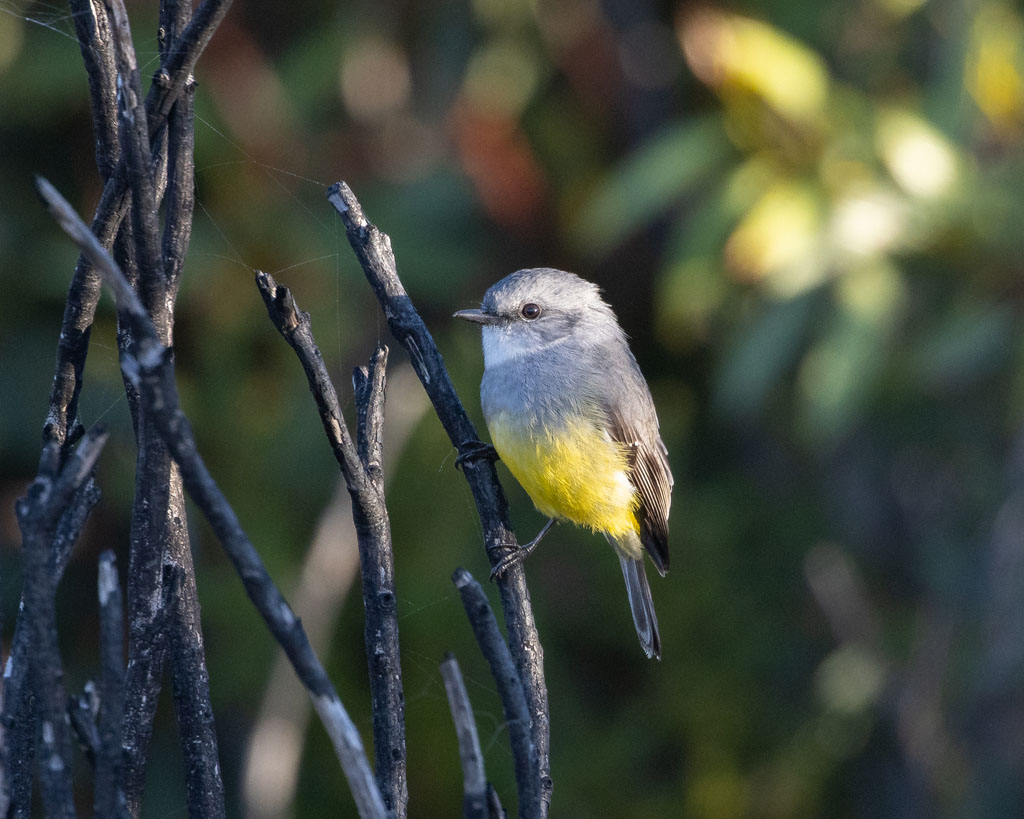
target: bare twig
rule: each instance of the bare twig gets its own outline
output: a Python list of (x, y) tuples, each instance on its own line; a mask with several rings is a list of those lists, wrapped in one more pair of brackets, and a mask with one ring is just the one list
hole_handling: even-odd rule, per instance
[[(173, 698), (185, 767), (190, 815), (195, 816), (222, 816), (224, 812), (224, 792), (222, 783), (196, 580), (189, 534), (184, 522), (186, 514), (181, 475), (161, 439), (153, 460), (159, 474), (150, 474), (150, 484), (166, 475), (168, 512), (162, 524), (166, 530), (164, 562), (181, 567), (181, 589), (168, 635)], [(166, 310), (166, 337), (162, 340), (169, 345), (173, 335), (173, 309), (190, 240), (194, 202), (194, 80), (188, 77), (183, 91), (169, 112), (167, 132), (167, 185), (165, 201), (165, 220), (161, 249), (162, 278), (155, 283)], [(167, 63), (178, 48), (191, 11), (190, 0), (161, 0), (159, 38), (162, 62)]]
[(118, 267), (66, 201), (47, 181), (37, 178), (37, 186), (54, 217), (108, 281), (117, 298), (119, 311), (131, 327), (136, 339), (137, 359), (122, 362), (132, 380), (138, 384), (143, 406), (153, 412), (161, 432), (182, 473), (187, 490), (207, 518), (241, 578), (251, 600), (290, 659), (303, 682), (332, 741), (350, 785), (361, 817), (384, 817), (388, 816), (357, 732), (313, 650), (298, 619), (276, 587), (229, 504), (200, 457), (187, 419), (180, 409), (169, 352), (160, 342), (145, 310)]
[(312, 334), (308, 315), (300, 311), (289, 288), (279, 285), (270, 274), (258, 271), (256, 275), (256, 283), (268, 311), (269, 317), (283, 337), (296, 352), (305, 372), (325, 430), (349, 490), (363, 491), (365, 480), (358, 453), (343, 418), (335, 389)]
[(232, 0), (205, 0), (196, 9), (180, 37), (175, 40), (174, 45), (158, 72), (150, 88), (145, 102), (149, 123), (149, 131), (152, 135), (162, 126), (189, 81), (198, 58), (205, 48), (230, 7)]
[(357, 408), (357, 445), (360, 458), (371, 481), (380, 482), (382, 478), (382, 442), (385, 371), (388, 349), (382, 345), (376, 350), (369, 367), (360, 367), (353, 371), (353, 383)]
[(150, 172), (152, 157), (146, 111), (142, 99), (141, 82), (128, 19), (122, 0), (105, 0), (112, 18), (117, 69), (120, 82), (119, 106), (120, 134), (123, 152), (126, 157), (129, 188), (132, 194), (132, 223), (137, 259), (141, 275), (138, 288), (162, 343), (169, 344), (168, 307), (166, 302), (162, 259), (160, 249), (156, 190)]
[[(412, 363), (450, 439), (460, 452), (471, 456), (477, 450), (478, 436), (453, 387), (435, 343), (400, 281), (389, 237), (367, 220), (359, 202), (347, 184), (340, 182), (328, 188), (327, 197), (343, 219), (349, 240), (382, 307), (392, 334), (409, 353)], [(540, 815), (546, 817), (552, 789), (549, 759), (549, 709), (543, 670), (543, 651), (536, 628), (522, 566), (516, 565), (497, 579), (511, 653), (524, 688), (529, 710), (532, 739), (536, 752), (536, 775), (540, 783)], [(486, 458), (466, 457), (464, 471), (477, 507), (484, 533), (485, 546), (492, 568), (510, 548), (518, 547), (508, 519), (506, 500), (493, 463)]]
[[(158, 699), (165, 647), (161, 643), (154, 623), (159, 613), (150, 602), (159, 599), (163, 546), (169, 539), (171, 462), (151, 419), (133, 417), (139, 444), (135, 502), (132, 515), (128, 594), (130, 618), (129, 662), (127, 671), (123, 746), (125, 755), (124, 790), (132, 814), (139, 814), (150, 736)], [(151, 173), (152, 161), (144, 114), (139, 103), (138, 75), (125, 12), (120, 0), (110, 4), (119, 73), (122, 77), (121, 142), (125, 145), (133, 182), (132, 237), (138, 241), (120, 243), (129, 258), (138, 262), (137, 249), (142, 247), (143, 290), (149, 294), (148, 303), (156, 310), (158, 326), (169, 335), (168, 312), (162, 294), (162, 275), (156, 241), (156, 194)], [(94, 234), (82, 225), (75, 242), (89, 250), (83, 254), (94, 267), (107, 253)], [(123, 333), (119, 341), (124, 355), (131, 355), (131, 336)], [(114, 286), (132, 291), (131, 301), (139, 302), (127, 280), (123, 278)], [(116, 294), (119, 305), (128, 296), (123, 292)]]
[[(310, 705), (286, 655), (279, 651), (269, 675), (257, 716), (250, 728), (241, 786), (245, 819), (286, 819), (294, 814), (294, 803), (310, 716)], [(342, 606), (347, 599), (358, 574), (359, 558), (355, 532), (351, 525), (351, 496), (341, 485), (335, 489), (334, 498), (321, 515), (294, 588), (286, 592), (300, 616), (312, 646), (326, 666), (330, 664), (334, 643), (332, 639)]]
[[(92, 680), (87, 683), (83, 694), (71, 698), (67, 709), (71, 725), (86, 758), (95, 768), (94, 815), (103, 819), (132, 819), (119, 780), (121, 761), (121, 721), (123, 711), (122, 602), (114, 555), (109, 549), (101, 555), (97, 582), (100, 605), (100, 640), (101, 686), (99, 692)], [(167, 571), (164, 581), (164, 600), (158, 611), (163, 615), (173, 612), (180, 586), (180, 572)], [(162, 616), (159, 625), (165, 627), (168, 616)]]
[(71, 781), (71, 744), (65, 712), (66, 701), (57, 637), (55, 602), (56, 583), (51, 566), (52, 545), (59, 521), (78, 490), (88, 478), (107, 438), (106, 431), (94, 429), (86, 433), (59, 473), (41, 471), (15, 508), (23, 538), (24, 574), (24, 616), (31, 635), (32, 648), (28, 655), (39, 725), (39, 750), (43, 800), (48, 817), (71, 817), (75, 815)]
[(108, 180), (116, 168), (120, 150), (117, 120), (117, 75), (111, 43), (112, 33), (104, 5), (87, 0), (69, 0), (69, 6), (72, 14), (89, 85), (89, 93), (96, 140), (96, 164), (103, 181)]
[[(170, 643), (167, 648), (172, 680), (172, 693), (186, 772), (186, 780), (190, 817), (223, 817), (225, 809), (224, 791), (220, 771), (218, 747), (210, 695), (209, 675), (206, 662), (195, 576), (191, 554), (175, 547), (176, 543), (188, 547), (187, 537), (171, 539), (163, 568), (174, 565), (181, 574), (179, 590), (167, 633)], [(189, 556), (184, 564), (176, 561), (175, 557), (184, 554)], [(174, 464), (174, 478), (180, 483), (180, 473)]]
[[(71, 697), (68, 706), (68, 714), (71, 727), (88, 762), (95, 766), (102, 750), (102, 740), (95, 721), (96, 711), (99, 706), (98, 699), (93, 683), (88, 682), (84, 694)], [(114, 793), (108, 812), (99, 812), (99, 809), (94, 809), (94, 815), (99, 819), (131, 819), (131, 814), (128, 809), (122, 792), (118, 788)]]
[(100, 608), (100, 707), (94, 795), (94, 811), (98, 817), (112, 817), (119, 806), (122, 761), (121, 730), (124, 708), (123, 611), (115, 554), (109, 550), (100, 555), (98, 577), (98, 593)]
[(439, 666), (457, 736), (464, 785), (463, 812), (464, 819), (488, 819), (487, 784), (482, 753), (473, 712), (458, 663), (454, 656), (449, 652)]
[[(8, 805), (13, 805), (15, 813), (27, 811), (27, 805), (31, 797), (31, 778), (34, 759), (35, 727), (34, 696), (32, 686), (26, 684), (29, 672), (29, 655), (33, 646), (32, 633), (22, 605), (17, 618), (9, 656), (4, 671), (4, 686), (3, 711), (0, 717), (0, 767), (5, 781), (0, 782), (0, 816), (6, 815)], [(52, 543), (50, 559), (51, 581), (55, 588), (63, 575), (72, 550), (91, 511), (99, 501), (100, 492), (94, 479), (90, 477), (76, 493), (59, 521)], [(55, 443), (48, 448), (54, 451), (58, 448)]]
[[(168, 161), (166, 201), (166, 217), (162, 242), (162, 253), (168, 296), (172, 300), (176, 295), (191, 235), (194, 206), (194, 94), (197, 83), (188, 77), (184, 88), (168, 115)], [(160, 39), (161, 59), (166, 65), (180, 44), (181, 34), (187, 24), (191, 9), (191, 0), (160, 0)]]
[(529, 729), (529, 712), (521, 680), (488, 601), (480, 585), (466, 569), (458, 568), (451, 578), (458, 590), (481, 651), (488, 662), (502, 702), (510, 737), (519, 797), (519, 817), (539, 816), (541, 799), (540, 783), (534, 774), (537, 765), (536, 752)]
[(298, 355), (321, 416), (321, 420), (351, 496), (360, 560), (365, 614), (364, 637), (370, 680), (377, 779), (387, 806), (398, 818), (405, 816), (408, 797), (407, 786), (404, 711), (392, 545), (381, 466), (381, 432), (383, 421), (386, 347), (378, 347), (367, 370), (357, 370), (354, 376), (358, 418), (357, 445), (354, 445), (343, 418), (335, 390), (313, 336), (309, 315), (299, 309), (290, 291), (267, 274), (259, 271), (255, 279), (273, 324)]
[(98, 698), (94, 684), (91, 680), (86, 683), (84, 694), (69, 696), (67, 708), (69, 723), (81, 750), (89, 764), (95, 766), (100, 741), (95, 718), (98, 707)]
[[(82, 431), (77, 421), (78, 404), (92, 323), (101, 288), (101, 279), (85, 256), (79, 258), (69, 287), (58, 345), (54, 379), (51, 389), (50, 408), (43, 429), (43, 442), (55, 441), (66, 454)], [(230, 6), (231, 0), (204, 0), (196, 9), (184, 31), (159, 71), (146, 99), (146, 110), (151, 141), (159, 135), (172, 108), (185, 88), (197, 60)], [(130, 204), (125, 156), (110, 154), (100, 159), (100, 170), (106, 182), (92, 221), (92, 229), (104, 248), (111, 247)], [(113, 115), (112, 101), (104, 100), (104, 124), (97, 126), (98, 130), (111, 127), (107, 123)], [(97, 40), (86, 32), (90, 39), (79, 42), (83, 50), (94, 49)], [(104, 168), (115, 165), (113, 173), (104, 174)], [(151, 173), (154, 179), (161, 180), (163, 173)], [(112, 62), (112, 51), (102, 59)]]
[[(244, 770), (244, 816), (248, 819), (283, 819), (290, 815), (299, 776), (299, 767), (309, 715), (309, 703), (304, 698), (286, 657), (282, 653), (275, 662), (266, 686), (258, 717), (251, 729)], [(287, 595), (301, 616), (312, 645), (326, 665), (332, 648), (331, 634), (359, 567), (358, 547), (352, 522), (352, 500), (346, 488), (339, 487), (318, 522), (294, 590)], [(394, 472), (395, 464), (430, 404), (411, 368), (403, 361), (387, 372), (388, 410), (388, 433), (384, 441), (382, 464), (386, 483)]]

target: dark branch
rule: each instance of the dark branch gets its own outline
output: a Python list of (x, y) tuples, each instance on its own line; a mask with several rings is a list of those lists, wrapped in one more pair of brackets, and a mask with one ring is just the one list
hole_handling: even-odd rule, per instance
[[(182, 538), (172, 538), (165, 561), (163, 582), (166, 589), (168, 571), (173, 569), (180, 577), (179, 588), (165, 639), (169, 637), (168, 655), (170, 659), (173, 699), (185, 764), (189, 811), (191, 817), (223, 817), (225, 813), (224, 787), (221, 780), (218, 748), (210, 695), (209, 673), (206, 664), (195, 575), (186, 532)], [(188, 561), (184, 565), (173, 561), (182, 556)], [(181, 481), (178, 471), (174, 465), (174, 480)], [(179, 493), (175, 502), (183, 504), (183, 498)]]
[(37, 187), (57, 221), (79, 245), (114, 290), (122, 318), (129, 323), (136, 338), (137, 359), (121, 363), (129, 378), (138, 385), (143, 407), (153, 413), (162, 434), (183, 475), (186, 488), (208, 520), (240, 576), (251, 600), (288, 656), (305, 687), (333, 743), (362, 817), (388, 816), (367, 761), (359, 735), (316, 656), (299, 621), (271, 579), (256, 550), (242, 528), (234, 512), (199, 455), (189, 422), (180, 409), (169, 352), (160, 342), (144, 308), (112, 258), (98, 244), (70, 206), (46, 180), (37, 179)]
[[(478, 435), (455, 391), (436, 345), (400, 281), (389, 237), (367, 220), (357, 199), (346, 183), (340, 182), (328, 188), (327, 197), (342, 217), (349, 240), (382, 307), (392, 334), (406, 350), (444, 428), (460, 453), (473, 452), (478, 443)], [(547, 815), (551, 792), (549, 756), (549, 710), (543, 670), (543, 650), (538, 636), (522, 567), (514, 566), (497, 580), (511, 652), (525, 691), (531, 719), (530, 728), (537, 753), (537, 776), (541, 784), (540, 816)], [(485, 546), (492, 568), (507, 550), (519, 548), (508, 519), (506, 500), (493, 462), (486, 458), (466, 458), (464, 473), (472, 491), (484, 533)]]
[(451, 578), (459, 592), (466, 612), (481, 651), (488, 662), (501, 699), (509, 731), (517, 784), (520, 817), (534, 817), (540, 815), (541, 807), (540, 783), (535, 774), (537, 768), (536, 753), (529, 729), (529, 712), (521, 680), (489, 603), (480, 585), (466, 569), (458, 568)]
[[(6, 781), (0, 789), (0, 816), (6, 815), (3, 800), (8, 797), (16, 812), (30, 800), (32, 769), (34, 758), (35, 730), (34, 699), (32, 686), (26, 685), (29, 669), (29, 654), (32, 648), (32, 634), (22, 606), (17, 617), (10, 653), (5, 671), (3, 709), (0, 720), (3, 730), (3, 740), (0, 744), (0, 764)], [(90, 477), (76, 493), (58, 523), (52, 544), (50, 558), (51, 580), (55, 588), (62, 577), (73, 548), (91, 511), (99, 501), (100, 493), (94, 479)], [(50, 449), (57, 451), (55, 443)]]
[(15, 507), (23, 538), (24, 592), (24, 616), (31, 639), (31, 649), (28, 653), (30, 678), (32, 682), (38, 725), (38, 752), (42, 794), (47, 815), (53, 817), (71, 817), (75, 816), (71, 778), (71, 741), (65, 714), (66, 700), (57, 636), (55, 604), (56, 583), (51, 561), (52, 547), (59, 522), (79, 488), (87, 481), (108, 435), (100, 428), (86, 433), (58, 475), (40, 473)]
[(86, 0), (68, 0), (87, 75), (96, 143), (96, 163), (102, 179), (107, 181), (116, 168), (120, 150), (117, 119), (117, 74), (112, 47), (112, 32), (104, 5)]
[(195, 11), (181, 35), (175, 42), (165, 63), (161, 66), (149, 90), (145, 103), (149, 121), (149, 131), (152, 135), (163, 125), (190, 78), (198, 58), (205, 48), (231, 5), (231, 0), (204, 0)]
[(100, 741), (95, 719), (98, 708), (98, 700), (94, 684), (91, 680), (86, 683), (84, 694), (70, 696), (67, 708), (69, 721), (72, 731), (78, 741), (79, 747), (89, 764), (95, 767), (97, 754)]
[(360, 367), (353, 371), (353, 380), (357, 409), (357, 444), (359, 455), (371, 479), (381, 477), (382, 443), (385, 373), (388, 350), (386, 346), (381, 345), (376, 350), (369, 367)]
[(123, 612), (121, 591), (114, 552), (109, 550), (100, 555), (98, 577), (98, 593), (100, 608), (100, 704), (94, 797), (94, 811), (98, 817), (111, 817), (123, 803), (123, 797), (120, 793), (122, 763), (121, 730), (124, 708)]
[(377, 779), (387, 808), (399, 819), (405, 816), (408, 799), (404, 713), (392, 542), (381, 467), (381, 430), (383, 425), (385, 373), (388, 349), (378, 346), (368, 368), (354, 371), (358, 423), (357, 432), (358, 446), (354, 446), (344, 421), (335, 391), (314, 338), (308, 314), (300, 310), (287, 287), (277, 284), (271, 275), (259, 271), (255, 279), (273, 324), (297, 354), (305, 373), (325, 430), (352, 499), (352, 510), (358, 543), (365, 613), (364, 638), (370, 681)]
[[(185, 766), (190, 816), (223, 817), (225, 808), (196, 585), (187, 526), (182, 481), (152, 416), (132, 401), (133, 419), (139, 447), (128, 588), (131, 631), (127, 703), (131, 713), (125, 723), (125, 747), (129, 749), (126, 790), (133, 812), (138, 813), (152, 728), (165, 659), (169, 657), (174, 703)], [(136, 286), (164, 345), (170, 345), (173, 331), (173, 304), (190, 238), (194, 195), (193, 81), (189, 80), (170, 112), (164, 140), (155, 140), (153, 150), (166, 152), (166, 222), (161, 244), (156, 210), (161, 194), (159, 177), (154, 181), (143, 171), (151, 164), (148, 128), (139, 90), (141, 85), (121, 0), (113, 0), (120, 73), (130, 78), (122, 94), (123, 136), (133, 203), (132, 233), (134, 254), (140, 273)], [(160, 9), (160, 45), (163, 62), (170, 60), (190, 12), (190, 4), (179, 0), (163, 0)], [(163, 574), (168, 565), (177, 566), (181, 574), (180, 591), (166, 630), (154, 632), (152, 599), (160, 599)], [(134, 340), (129, 331), (118, 335), (122, 355), (132, 355)], [(131, 384), (125, 384), (130, 396), (135, 392)]]
[[(194, 96), (196, 82), (187, 78), (183, 91), (168, 114), (168, 161), (164, 232), (162, 239), (162, 255), (168, 295), (172, 300), (176, 295), (191, 236), (194, 207), (195, 182), (194, 177)], [(190, 0), (160, 0), (160, 43), (162, 61), (167, 64), (180, 43), (180, 35), (187, 23), (191, 5)]]
[(458, 662), (449, 652), (439, 666), (456, 731), (464, 784), (463, 819), (488, 819), (487, 784), (483, 758), (472, 709)]
[[(99, 707), (98, 697), (92, 682), (88, 682), (84, 694), (71, 697), (68, 706), (68, 712), (71, 728), (87, 761), (95, 766), (101, 751), (102, 740), (95, 721)], [(127, 807), (123, 794), (118, 789), (115, 793), (115, 799), (108, 813), (101, 813), (94, 809), (94, 815), (100, 819), (133, 819)]]
[(112, 16), (117, 67), (120, 80), (119, 110), (121, 142), (127, 163), (129, 189), (132, 195), (132, 223), (137, 262), (140, 272), (138, 289), (163, 344), (169, 344), (169, 306), (165, 297), (165, 286), (157, 217), (158, 199), (151, 171), (152, 155), (145, 107), (142, 99), (141, 82), (128, 19), (122, 0), (106, 0)]
[(256, 282), (272, 322), (289, 345), (296, 351), (305, 372), (310, 390), (316, 402), (324, 429), (350, 492), (362, 492), (365, 487), (365, 475), (360, 464), (360, 459), (342, 415), (336, 392), (312, 333), (308, 314), (300, 311), (289, 288), (278, 285), (270, 274), (257, 271)]
[[(99, 695), (91, 680), (85, 684), (85, 692), (69, 698), (68, 707), (68, 717), (73, 731), (87, 763), (95, 768), (102, 751), (102, 739), (99, 732), (103, 729), (96, 727), (96, 718), (102, 719)], [(108, 813), (99, 813), (98, 809), (94, 809), (93, 814), (101, 819), (132, 819), (125, 802), (124, 793), (118, 788), (114, 793), (114, 798)], [(115, 736), (115, 741), (120, 743), (120, 737)]]
[[(92, 324), (101, 288), (101, 280), (87, 257), (79, 257), (68, 292), (59, 340), (48, 414), (43, 429), (43, 443), (57, 442), (65, 456), (81, 432), (77, 419), (78, 404)], [(230, 6), (230, 0), (204, 0), (197, 9), (157, 75), (161, 82), (154, 82), (145, 101), (151, 143), (158, 141), (168, 115), (184, 89), (197, 60)], [(104, 248), (111, 247), (130, 204), (126, 158), (122, 153), (103, 157), (101, 172), (105, 179), (103, 192), (93, 217), (92, 230)], [(87, 41), (79, 40), (83, 52), (94, 48), (96, 40), (86, 31)], [(104, 122), (117, 113), (105, 106)], [(157, 168), (151, 173), (154, 179), (161, 180), (165, 175)], [(103, 166), (116, 165), (112, 174), (103, 175)], [(112, 50), (104, 59), (113, 62)], [(158, 157), (166, 156), (163, 151), (156, 151)], [(97, 132), (107, 126), (97, 125)], [(104, 106), (114, 104), (105, 100)]]

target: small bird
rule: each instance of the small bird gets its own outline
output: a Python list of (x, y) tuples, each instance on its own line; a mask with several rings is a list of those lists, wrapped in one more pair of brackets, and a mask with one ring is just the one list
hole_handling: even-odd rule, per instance
[(481, 384), (481, 404), (495, 451), (548, 521), (534, 540), (507, 556), (494, 570), (498, 573), (527, 556), (556, 521), (567, 520), (605, 535), (619, 557), (638, 638), (648, 657), (661, 657), (658, 624), (643, 563), (644, 549), (663, 577), (669, 568), (668, 520), (673, 480), (651, 393), (612, 310), (602, 298), (598, 287), (574, 274), (550, 268), (519, 269), (487, 290), (480, 309), (461, 310), (453, 316), (481, 325), (485, 368)]

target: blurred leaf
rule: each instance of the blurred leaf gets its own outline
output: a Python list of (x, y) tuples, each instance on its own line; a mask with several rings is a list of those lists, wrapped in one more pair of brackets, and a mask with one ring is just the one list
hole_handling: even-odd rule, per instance
[(710, 116), (698, 120), (672, 124), (652, 138), (611, 172), (596, 188), (589, 201), (584, 204), (568, 232), (568, 238), (582, 254), (592, 258), (603, 256), (680, 201), (683, 197), (718, 171), (731, 153), (719, 116)]
[(776, 302), (767, 302), (751, 324), (740, 330), (718, 368), (713, 401), (718, 410), (735, 419), (744, 420), (754, 418), (762, 412), (771, 392), (795, 363), (804, 340), (818, 300), (818, 292), (809, 292), (789, 300)]
[(713, 87), (722, 95), (727, 105), (736, 103), (741, 94), (755, 94), (781, 114), (797, 122), (813, 122), (822, 116), (829, 91), (829, 78), (826, 63), (820, 55), (799, 41), (764, 21), (702, 8), (683, 20), (681, 31), (683, 49), (694, 73), (704, 82)]
[(991, 304), (986, 306), (959, 307), (942, 319), (939, 326), (923, 337), (914, 347), (911, 354), (911, 366), (914, 373), (928, 390), (959, 391), (970, 387), (1003, 367), (1013, 352), (1014, 311), (1007, 305)]
[(784, 181), (772, 185), (748, 212), (728, 240), (725, 250), (729, 265), (746, 280), (768, 279), (774, 293), (791, 295), (820, 283), (825, 274), (821, 237), (822, 216), (820, 200), (813, 186), (802, 181)]
[(893, 326), (904, 296), (897, 269), (885, 264), (872, 264), (846, 274), (837, 285), (837, 303), (823, 334), (810, 349), (801, 364), (798, 381), (800, 401), (797, 422), (813, 449), (826, 450), (861, 417), (878, 382), (886, 362), (886, 350), (893, 331)]

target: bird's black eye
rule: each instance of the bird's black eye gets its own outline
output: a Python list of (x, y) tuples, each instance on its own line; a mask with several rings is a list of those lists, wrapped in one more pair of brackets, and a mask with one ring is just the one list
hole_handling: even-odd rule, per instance
[(527, 303), (522, 306), (520, 313), (524, 318), (531, 321), (536, 319), (540, 316), (541, 312), (540, 306), (534, 303)]

